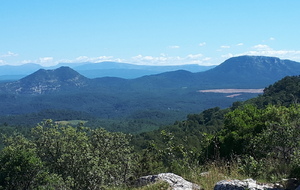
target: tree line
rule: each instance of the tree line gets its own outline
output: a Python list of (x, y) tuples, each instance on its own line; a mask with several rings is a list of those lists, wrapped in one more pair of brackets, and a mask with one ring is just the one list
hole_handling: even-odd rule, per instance
[(81, 124), (77, 126), (61, 125), (51, 120), (45, 120), (25, 134), (15, 133), (13, 128), (3, 125), (2, 129), (4, 146), (0, 155), (0, 189), (101, 189), (112, 186), (129, 185), (136, 177), (164, 172), (173, 172), (180, 175), (213, 161), (224, 160), (228, 163), (235, 162), (239, 164), (239, 172), (247, 176), (257, 179), (264, 179), (270, 181), (285, 177), (293, 177), (300, 178), (300, 161), (299, 157), (300, 151), (300, 106), (297, 101), (300, 96), (300, 77), (287, 77), (266, 88), (263, 96), (244, 102), (236, 102), (228, 109), (212, 108), (197, 114), (189, 114), (186, 120), (176, 121), (173, 125), (165, 126), (153, 131), (132, 135), (116, 132), (110, 132), (102, 128), (89, 128)]

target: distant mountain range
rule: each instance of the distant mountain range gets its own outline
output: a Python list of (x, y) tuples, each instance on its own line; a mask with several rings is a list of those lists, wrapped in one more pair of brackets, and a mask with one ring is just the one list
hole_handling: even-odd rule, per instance
[[(218, 93), (208, 92), (204, 93), (198, 90), (226, 88), (240, 88), (244, 89), (255, 88), (264, 88), (286, 76), (300, 74), (300, 63), (287, 60), (282, 60), (273, 57), (253, 56), (242, 56), (230, 58), (218, 66), (209, 70), (201, 72), (192, 72), (184, 70), (171, 71), (153, 75), (149, 75), (133, 79), (126, 79), (114, 77), (104, 77), (91, 79), (83, 75), (69, 67), (60, 67), (56, 69), (50, 70), (41, 69), (17, 81), (6, 82), (0, 83), (0, 115), (24, 114), (46, 110), (70, 110), (83, 112), (98, 117), (104, 118), (125, 117), (138, 118), (153, 117), (148, 113), (155, 114), (155, 117), (166, 117), (173, 118), (173, 120), (180, 119), (189, 113), (196, 113), (212, 107), (218, 106), (223, 108), (228, 107), (235, 101), (242, 101), (257, 96), (258, 93)], [(93, 70), (95, 64), (88, 67), (84, 67)]]
[(61, 63), (55, 66), (49, 67), (43, 67), (40, 65), (31, 63), (18, 66), (6, 65), (0, 66), (0, 80), (18, 80), (30, 74), (31, 74), (39, 69), (55, 69), (63, 66), (67, 66), (73, 69), (88, 78), (111, 77), (117, 77), (121, 78), (130, 79), (136, 78), (147, 75), (151, 75), (169, 71), (186, 70), (192, 72), (199, 72), (208, 70), (216, 66), (201, 66), (196, 64), (192, 65), (186, 65), (164, 66), (159, 66), (137, 65), (125, 63), (113, 62), (101, 62), (99, 63)]
[(256, 56), (240, 56), (238, 57), (234, 57), (227, 60), (215, 68), (198, 75), (203, 75), (204, 78), (210, 78), (208, 79), (213, 80), (218, 84), (223, 85), (226, 83), (230, 86), (253, 88), (261, 87), (265, 87), (281, 79), (286, 76), (300, 75), (300, 63), (295, 61), (287, 60), (282, 60), (278, 58), (274, 57)]

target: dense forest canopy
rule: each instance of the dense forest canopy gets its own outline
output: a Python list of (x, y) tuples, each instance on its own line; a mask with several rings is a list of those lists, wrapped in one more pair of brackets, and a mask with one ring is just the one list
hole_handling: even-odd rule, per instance
[(217, 107), (208, 109), (200, 113), (187, 115), (186, 119), (152, 131), (131, 135), (118, 132), (110, 132), (102, 128), (88, 127), (82, 122), (75, 126), (68, 124), (55, 123), (51, 120), (45, 120), (30, 130), (26, 128), (17, 128), (4, 124), (0, 126), (3, 144), (0, 156), (0, 187), (4, 189), (39, 189), (52, 188), (75, 189), (102, 188), (110, 186), (129, 185), (136, 177), (163, 172), (173, 172), (181, 175), (212, 161), (225, 160), (229, 163), (237, 162), (239, 166), (239, 172), (244, 175), (259, 179), (270, 181), (285, 177), (300, 177), (300, 162), (299, 158), (300, 150), (300, 106), (297, 101), (300, 96), (300, 76), (291, 76), (283, 79), (266, 88), (262, 96), (243, 102), (235, 102), (230, 108), (224, 109)]

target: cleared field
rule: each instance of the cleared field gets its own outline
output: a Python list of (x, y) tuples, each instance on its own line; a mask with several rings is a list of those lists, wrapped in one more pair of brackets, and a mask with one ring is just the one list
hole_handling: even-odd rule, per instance
[(208, 90), (200, 90), (197, 92), (206, 93), (263, 93), (263, 90), (265, 89), (210, 89)]
[(79, 123), (83, 123), (83, 124), (87, 122), (88, 121), (82, 120), (69, 120), (67, 121), (56, 121), (56, 123), (63, 125), (78, 125)]

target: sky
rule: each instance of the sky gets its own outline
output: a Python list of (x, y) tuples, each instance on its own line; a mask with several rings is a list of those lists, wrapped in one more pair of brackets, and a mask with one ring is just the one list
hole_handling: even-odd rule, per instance
[(0, 65), (19, 65), (29, 63), (35, 63), (45, 66), (51, 66), (61, 63), (75, 64), (81, 62), (91, 62), (95, 63), (105, 61), (121, 62), (144, 65), (180, 65), (185, 64), (218, 65), (230, 57), (244, 55), (257, 55), (277, 57), (284, 59), (288, 59), (300, 62), (300, 0), (295, 0), (0, 0)]

